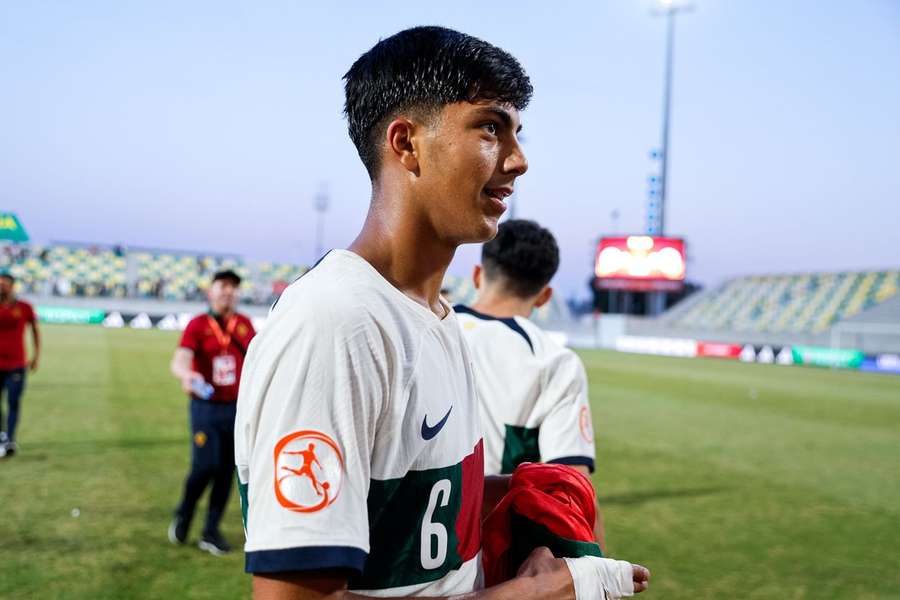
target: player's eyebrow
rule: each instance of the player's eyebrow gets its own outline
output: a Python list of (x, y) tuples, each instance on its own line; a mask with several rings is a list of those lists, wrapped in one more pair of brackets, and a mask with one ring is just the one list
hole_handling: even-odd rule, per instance
[[(507, 128), (512, 129), (513, 127), (513, 120), (511, 114), (504, 108), (497, 106), (486, 106), (478, 109), (483, 112), (490, 113), (500, 118), (500, 119)], [(516, 130), (516, 134), (520, 133), (522, 129), (522, 125), (520, 123)]]

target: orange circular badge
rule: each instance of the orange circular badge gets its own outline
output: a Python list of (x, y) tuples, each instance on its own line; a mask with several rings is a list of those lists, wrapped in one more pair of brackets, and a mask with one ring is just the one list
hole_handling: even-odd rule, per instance
[(276, 498), (281, 506), (291, 511), (303, 513), (316, 512), (325, 508), (335, 501), (340, 492), (344, 471), (344, 464), (342, 454), (336, 442), (326, 434), (313, 430), (302, 430), (287, 435), (280, 439), (274, 448), (274, 485)]
[(582, 406), (579, 413), (579, 427), (582, 437), (586, 442), (591, 443), (594, 441), (594, 435), (589, 410), (587, 406)]

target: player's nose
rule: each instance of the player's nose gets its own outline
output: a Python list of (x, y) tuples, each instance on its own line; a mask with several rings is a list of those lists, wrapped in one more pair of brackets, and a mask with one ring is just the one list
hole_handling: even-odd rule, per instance
[(512, 174), (516, 176), (524, 175), (528, 168), (528, 161), (523, 149), (518, 140), (514, 140), (509, 153), (505, 158), (503, 162), (503, 169), (504, 173)]

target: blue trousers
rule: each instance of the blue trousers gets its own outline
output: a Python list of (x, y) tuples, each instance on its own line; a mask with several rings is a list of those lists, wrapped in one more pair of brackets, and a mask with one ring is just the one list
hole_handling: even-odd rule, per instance
[[(5, 432), (6, 438), (10, 441), (15, 441), (15, 434), (19, 418), (20, 410), (20, 399), (25, 387), (25, 368), (9, 370), (4, 371), (0, 370), (0, 394), (5, 389), (8, 406), (8, 413)], [(0, 426), (2, 426), (2, 403), (0, 403)]]
[(175, 512), (189, 524), (193, 517), (197, 504), (207, 487), (211, 484), (208, 513), (203, 533), (217, 531), (226, 507), (234, 478), (234, 424), (236, 412), (236, 403), (221, 403), (192, 399), (189, 406), (192, 440), (191, 469), (185, 481), (182, 500)]

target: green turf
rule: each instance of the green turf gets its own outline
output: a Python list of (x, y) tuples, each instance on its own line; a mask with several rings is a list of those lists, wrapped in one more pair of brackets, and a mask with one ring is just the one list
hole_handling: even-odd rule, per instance
[[(596, 477), (605, 511), (611, 554), (648, 565), (654, 571), (651, 598), (900, 598), (900, 377), (796, 368), (586, 352), (600, 456)], [(215, 559), (191, 547), (172, 547), (164, 534), (186, 470), (189, 452), (186, 403), (166, 368), (177, 338), (173, 333), (47, 326), (42, 370), (28, 381), (20, 430), (21, 455), (0, 463), (0, 598), (213, 598), (217, 600), (249, 597), (250, 579), (243, 574), (241, 553)], [(224, 535), (237, 544), (243, 538), (235, 493), (224, 524)]]

